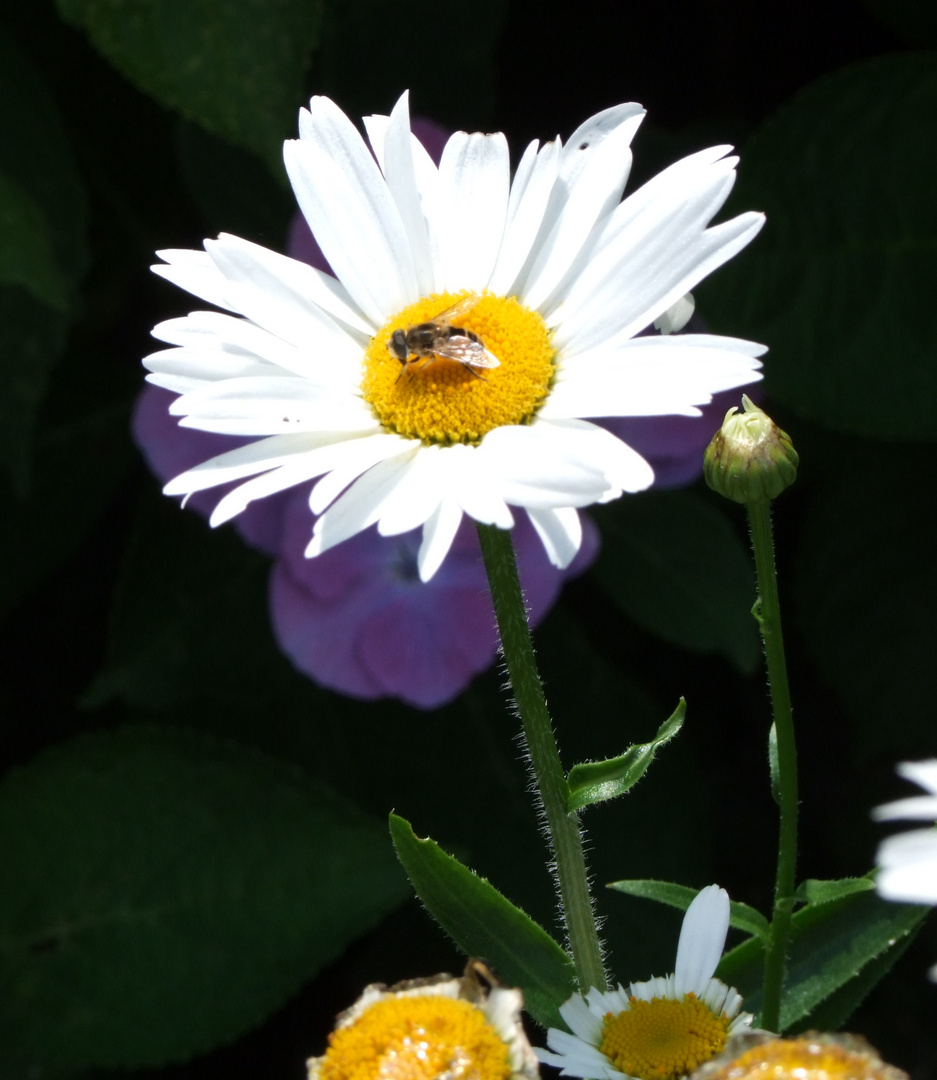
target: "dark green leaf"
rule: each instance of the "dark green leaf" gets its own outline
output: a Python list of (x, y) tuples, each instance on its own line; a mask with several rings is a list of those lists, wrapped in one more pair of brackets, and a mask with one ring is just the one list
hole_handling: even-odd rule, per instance
[(755, 669), (760, 655), (757, 627), (750, 613), (755, 594), (754, 573), (749, 554), (723, 512), (689, 492), (646, 493), (614, 504), (598, 514), (604, 538), (603, 551), (592, 573), (627, 617), (666, 640), (701, 653), (720, 653), (745, 674)]
[(795, 900), (801, 903), (816, 905), (831, 902), (845, 896), (874, 889), (874, 882), (869, 876), (830, 880), (807, 879), (798, 886), (795, 893)]
[(24, 498), (29, 488), (33, 430), (39, 406), (46, 397), (51, 373), (64, 348), (68, 324), (67, 309), (74, 308), (78, 285), (88, 265), (87, 228), (84, 187), (74, 162), (58, 109), (41, 75), (10, 40), (0, 31), (0, 95), (4, 101), (18, 104), (0, 111), (0, 382), (4, 388), (0, 418), (0, 462), (9, 472), (18, 495)]
[(862, 0), (862, 4), (898, 36), (915, 49), (932, 48), (937, 46), (937, 8), (927, 0)]
[(916, 927), (893, 947), (887, 950), (864, 966), (857, 975), (833, 993), (806, 1016), (793, 1025), (792, 1034), (807, 1031), (834, 1031), (840, 1029), (871, 991), (890, 971), (917, 935)]
[(0, 856), (4, 885), (0, 895), (0, 1042), (4, 1080), (19, 1080), (57, 1070), (154, 1066), (189, 1056), (236, 1037), (281, 1005), (299, 986), (404, 898), (407, 888), (382, 829), (297, 770), (235, 745), (170, 729), (137, 726), (86, 736), (65, 744), (10, 774), (0, 789)]
[(310, 0), (133, 0), (56, 0), (62, 17), (83, 27), (97, 48), (132, 82), (166, 106), (239, 145), (259, 153), (279, 167), (281, 141), (295, 130), (297, 110), (302, 103), (304, 74), (319, 33), (321, 6)]
[(406, 820), (392, 814), (390, 818), (391, 833), (398, 856), (417, 894), (433, 916), (466, 954), (489, 960), (506, 984), (521, 987), (527, 1011), (544, 1027), (563, 1026), (557, 1009), (574, 991), (574, 970), (570, 958), (545, 930), (503, 896), (487, 881), (444, 852), (431, 840), (417, 838)]
[(677, 709), (660, 727), (654, 739), (648, 743), (632, 746), (623, 755), (603, 761), (578, 764), (571, 769), (568, 777), (569, 789), (568, 808), (571, 812), (592, 804), (610, 799), (627, 792), (644, 774), (653, 760), (658, 748), (672, 739), (682, 727), (686, 709), (685, 702), (682, 698)]
[(0, 397), (0, 462), (8, 471), (16, 496), (24, 501), (32, 495), (33, 475), (32, 458), (35, 418), (47, 392), (52, 371), (65, 346), (68, 322), (65, 316), (52, 310), (21, 287), (0, 285), (0, 381), (5, 391)]
[(937, 327), (931, 300), (937, 288), (937, 214), (933, 193), (937, 184), (937, 142), (921, 135), (937, 128), (937, 54), (922, 53), (880, 58), (831, 75), (805, 90), (770, 119), (745, 146), (733, 206), (765, 210), (768, 224), (751, 248), (715, 275), (699, 290), (699, 303), (716, 328), (767, 342), (771, 347), (765, 366), (768, 393), (802, 415), (830, 428), (883, 438), (930, 439), (937, 437)]
[[(632, 879), (610, 883), (608, 887), (625, 894), (653, 900), (685, 911), (698, 894), (698, 890), (673, 883), (649, 880), (640, 880)], [(766, 939), (769, 929), (768, 920), (756, 909), (742, 902), (730, 901), (730, 926), (762, 939)]]
[[(0, 614), (5, 614), (43, 578), (58, 567), (86, 539), (95, 522), (99, 520), (134, 461), (127, 433), (127, 419), (125, 411), (112, 408), (38, 434), (32, 491), (25, 499), (5, 490), (7, 484), (0, 480), (0, 495), (6, 508), (0, 523), (0, 563), (9, 570), (0, 577)], [(63, 520), (68, 520), (68, 528), (60, 527)], [(81, 483), (76, 483), (76, 474), (81, 476)]]
[(89, 264), (85, 187), (75, 161), (60, 111), (42, 75), (12, 41), (0, 31), (0, 91), (4, 100), (18, 105), (0, 111), (0, 172), (30, 195), (48, 227), (48, 239), (56, 268), (73, 289), (83, 276)]
[[(469, 19), (459, 0), (407, 0), (406, 6), (381, 0), (346, 0), (329, 5), (323, 35), (323, 46), (317, 59), (317, 72), (323, 91), (335, 97), (356, 117), (389, 110), (401, 92), (409, 88), (411, 113), (457, 128), (477, 129), (488, 125), (494, 107), (499, 69), (498, 52), (507, 5), (504, 0), (475, 0)], [(445, 60), (439, 59), (440, 33), (457, 31), (459, 57)], [(400, 62), (396, 59), (435, 57), (432, 63)]]
[[(786, 1031), (796, 1025), (858, 976), (868, 964), (880, 960), (901, 944), (919, 926), (929, 909), (911, 905), (889, 903), (866, 891), (845, 897), (840, 900), (804, 908), (794, 913), (781, 1011), (781, 1030)], [(764, 953), (762, 941), (751, 939), (724, 955), (717, 972), (720, 978), (737, 988), (745, 998), (745, 1008), (757, 1014), (761, 1006)], [(883, 973), (887, 966), (877, 969)]]
[[(852, 758), (879, 759), (886, 744), (888, 759), (898, 761), (904, 753), (916, 753), (932, 739), (933, 717), (927, 704), (931, 697), (937, 629), (932, 613), (937, 603), (937, 578), (933, 572), (933, 539), (921, 513), (921, 481), (937, 471), (937, 447), (891, 445), (876, 451), (851, 439), (840, 449), (834, 439), (823, 464), (828, 473), (816, 487), (800, 539), (797, 574), (792, 578), (797, 617), (808, 653), (825, 681), (839, 695), (854, 725), (848, 732), (846, 748)], [(900, 722), (888, 723), (886, 717), (900, 718)]]
[(30, 194), (11, 178), (0, 172), (0, 285), (22, 285), (38, 300), (63, 313), (68, 308), (68, 288), (66, 280), (56, 264), (46, 221), (38, 205)]
[[(111, 624), (107, 663), (87, 692), (83, 704), (94, 709), (118, 697), (133, 708), (161, 712), (183, 708), (190, 699), (203, 702), (243, 698), (245, 677), (266, 662), (273, 651), (267, 630), (266, 601), (267, 561), (249, 549), (231, 529), (212, 531), (200, 516), (180, 510), (177, 504), (154, 493), (142, 500), (122, 567)], [(256, 680), (252, 697), (239, 708), (262, 709), (262, 680)]]

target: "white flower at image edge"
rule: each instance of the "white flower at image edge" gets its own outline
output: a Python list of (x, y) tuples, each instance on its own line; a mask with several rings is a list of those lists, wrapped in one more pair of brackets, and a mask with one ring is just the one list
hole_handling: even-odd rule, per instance
[[(898, 764), (898, 774), (927, 790), (928, 795), (908, 797), (876, 808), (871, 815), (878, 821), (913, 819), (930, 822), (930, 827), (899, 833), (882, 841), (875, 856), (877, 865), (876, 890), (886, 900), (937, 905), (937, 828), (933, 827), (937, 819), (937, 759), (922, 762)], [(937, 980), (937, 965), (930, 970), (930, 978)]]
[[(631, 163), (630, 143), (644, 114), (635, 103), (612, 107), (586, 121), (568, 140), (529, 145), (512, 176), (505, 135), (457, 132), (448, 140), (438, 168), (410, 131), (407, 94), (389, 115), (365, 118), (369, 146), (334, 102), (317, 96), (300, 114), (299, 139), (284, 144), (285, 164), (299, 204), (336, 277), (229, 234), (204, 243), (205, 251), (163, 250), (157, 273), (223, 311), (199, 311), (158, 324), (153, 335), (172, 347), (145, 358), (149, 381), (179, 394), (170, 409), (184, 427), (255, 439), (176, 476), (163, 490), (179, 496), (225, 485), (210, 523), (227, 522), (257, 499), (312, 480), (308, 505), (317, 518), (306, 556), (313, 557), (374, 524), (384, 536), (423, 527), (418, 572), (428, 581), (443, 561), (464, 513), (483, 523), (510, 529), (515, 507), (527, 512), (554, 565), (567, 567), (581, 543), (578, 508), (649, 487), (653, 470), (637, 452), (588, 418), (698, 414), (714, 393), (756, 381), (762, 345), (714, 335), (635, 336), (655, 322), (673, 328), (691, 287), (749, 243), (764, 223), (754, 211), (708, 228), (734, 185), (736, 160), (722, 145), (676, 162), (621, 202)], [(390, 347), (414, 326), (432, 321), (459, 304), (454, 333), (463, 345), (475, 337), (494, 361), (478, 367), (424, 353), (401, 358)]]
[(603, 993), (594, 987), (584, 996), (576, 993), (559, 1008), (569, 1032), (551, 1028), (546, 1035), (549, 1051), (537, 1050), (540, 1062), (560, 1067), (561, 1075), (602, 1080), (679, 1080), (722, 1051), (730, 1036), (750, 1028), (752, 1015), (739, 1012), (743, 1001), (739, 993), (713, 976), (722, 954), (729, 925), (729, 900), (725, 891), (714, 884), (700, 891), (687, 909), (681, 928), (674, 973)]

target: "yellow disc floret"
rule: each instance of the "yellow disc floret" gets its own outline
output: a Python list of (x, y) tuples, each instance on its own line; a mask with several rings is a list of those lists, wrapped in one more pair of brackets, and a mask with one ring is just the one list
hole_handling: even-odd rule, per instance
[(351, 1023), (334, 1031), (330, 1037), (328, 1050), (319, 1063), (318, 1080), (508, 1080), (512, 1072), (508, 1047), (480, 1008), (468, 1001), (439, 995), (400, 995), (385, 998), (370, 1006)]
[(600, 1050), (620, 1072), (640, 1080), (673, 1080), (687, 1075), (721, 1051), (726, 1042), (729, 1020), (714, 1013), (693, 994), (687, 994), (682, 999), (656, 998), (645, 1000), (631, 997), (629, 1010), (605, 1016)]
[[(402, 436), (436, 444), (476, 443), (495, 427), (528, 423), (548, 395), (554, 372), (554, 351), (546, 325), (537, 313), (524, 307), (516, 298), (481, 294), (468, 309), (462, 302), (470, 293), (435, 293), (402, 310), (375, 335), (365, 353), (362, 392), (382, 426)], [(498, 364), (487, 367), (474, 366), (433, 354), (411, 356), (404, 362), (390, 348), (395, 331), (407, 332), (420, 324), (435, 322), (458, 303), (461, 314), (452, 318), (448, 325), (471, 333)]]

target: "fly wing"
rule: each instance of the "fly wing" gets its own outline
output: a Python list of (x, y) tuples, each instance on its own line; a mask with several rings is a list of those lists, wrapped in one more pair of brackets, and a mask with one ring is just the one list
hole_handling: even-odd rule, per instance
[(450, 359), (475, 368), (490, 369), (500, 366), (500, 361), (478, 341), (474, 341), (466, 336), (454, 334), (444, 341), (438, 342), (434, 349), (436, 355), (445, 358)]
[(468, 294), (462, 298), (453, 305), (436, 315), (433, 321), (439, 321), (453, 323), (461, 317), (469, 313), (479, 302), (481, 297), (475, 294)]

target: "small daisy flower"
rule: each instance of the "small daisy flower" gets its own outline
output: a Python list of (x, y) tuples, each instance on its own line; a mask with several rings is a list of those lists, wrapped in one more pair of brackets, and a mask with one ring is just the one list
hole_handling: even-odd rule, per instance
[(752, 1015), (739, 1012), (743, 1000), (737, 991), (712, 977), (722, 954), (729, 923), (729, 903), (726, 891), (714, 885), (704, 888), (688, 907), (681, 927), (674, 973), (604, 993), (593, 987), (585, 996), (576, 994), (559, 1009), (570, 1032), (550, 1028), (546, 1038), (550, 1051), (537, 1050), (540, 1061), (561, 1068), (561, 1075), (604, 1080), (679, 1080), (722, 1051), (729, 1037), (751, 1026)]
[(308, 1062), (308, 1080), (524, 1080), (535, 1080), (540, 1072), (520, 1020), (522, 1001), (520, 991), (491, 984), (490, 973), (480, 963), (470, 961), (465, 976), (458, 980), (447, 975), (401, 983), (389, 989), (380, 985), (370, 985), (352, 1007), (339, 1017), (325, 1054)]
[(439, 570), (464, 516), (503, 528), (513, 527), (517, 508), (527, 513), (555, 567), (569, 566), (582, 541), (579, 508), (649, 487), (654, 475), (644, 457), (589, 418), (628, 416), (695, 416), (714, 393), (756, 381), (762, 345), (714, 335), (637, 336), (654, 322), (673, 329), (686, 317), (686, 296), (695, 284), (745, 246), (763, 226), (763, 215), (750, 212), (709, 228), (733, 186), (736, 160), (724, 146), (691, 155), (621, 201), (631, 162), (630, 143), (644, 113), (636, 104), (616, 106), (589, 119), (564, 143), (530, 144), (512, 176), (505, 136), (457, 133), (447, 141), (438, 168), (412, 133), (405, 94), (389, 116), (365, 119), (369, 145), (335, 103), (317, 96), (300, 115), (300, 139), (285, 143), (285, 162), (298, 202), (335, 277), (231, 235), (205, 242), (205, 251), (165, 251), (156, 272), (219, 308), (159, 324), (153, 334), (171, 347), (146, 358), (150, 381), (178, 395), (170, 410), (184, 426), (253, 440), (178, 475), (164, 487), (167, 494), (187, 495), (230, 484), (210, 516), (213, 526), (231, 520), (253, 502), (298, 485), (310, 485), (309, 508), (317, 518), (305, 555), (314, 557), (375, 524), (384, 537), (422, 529), (417, 571), (426, 582)]

